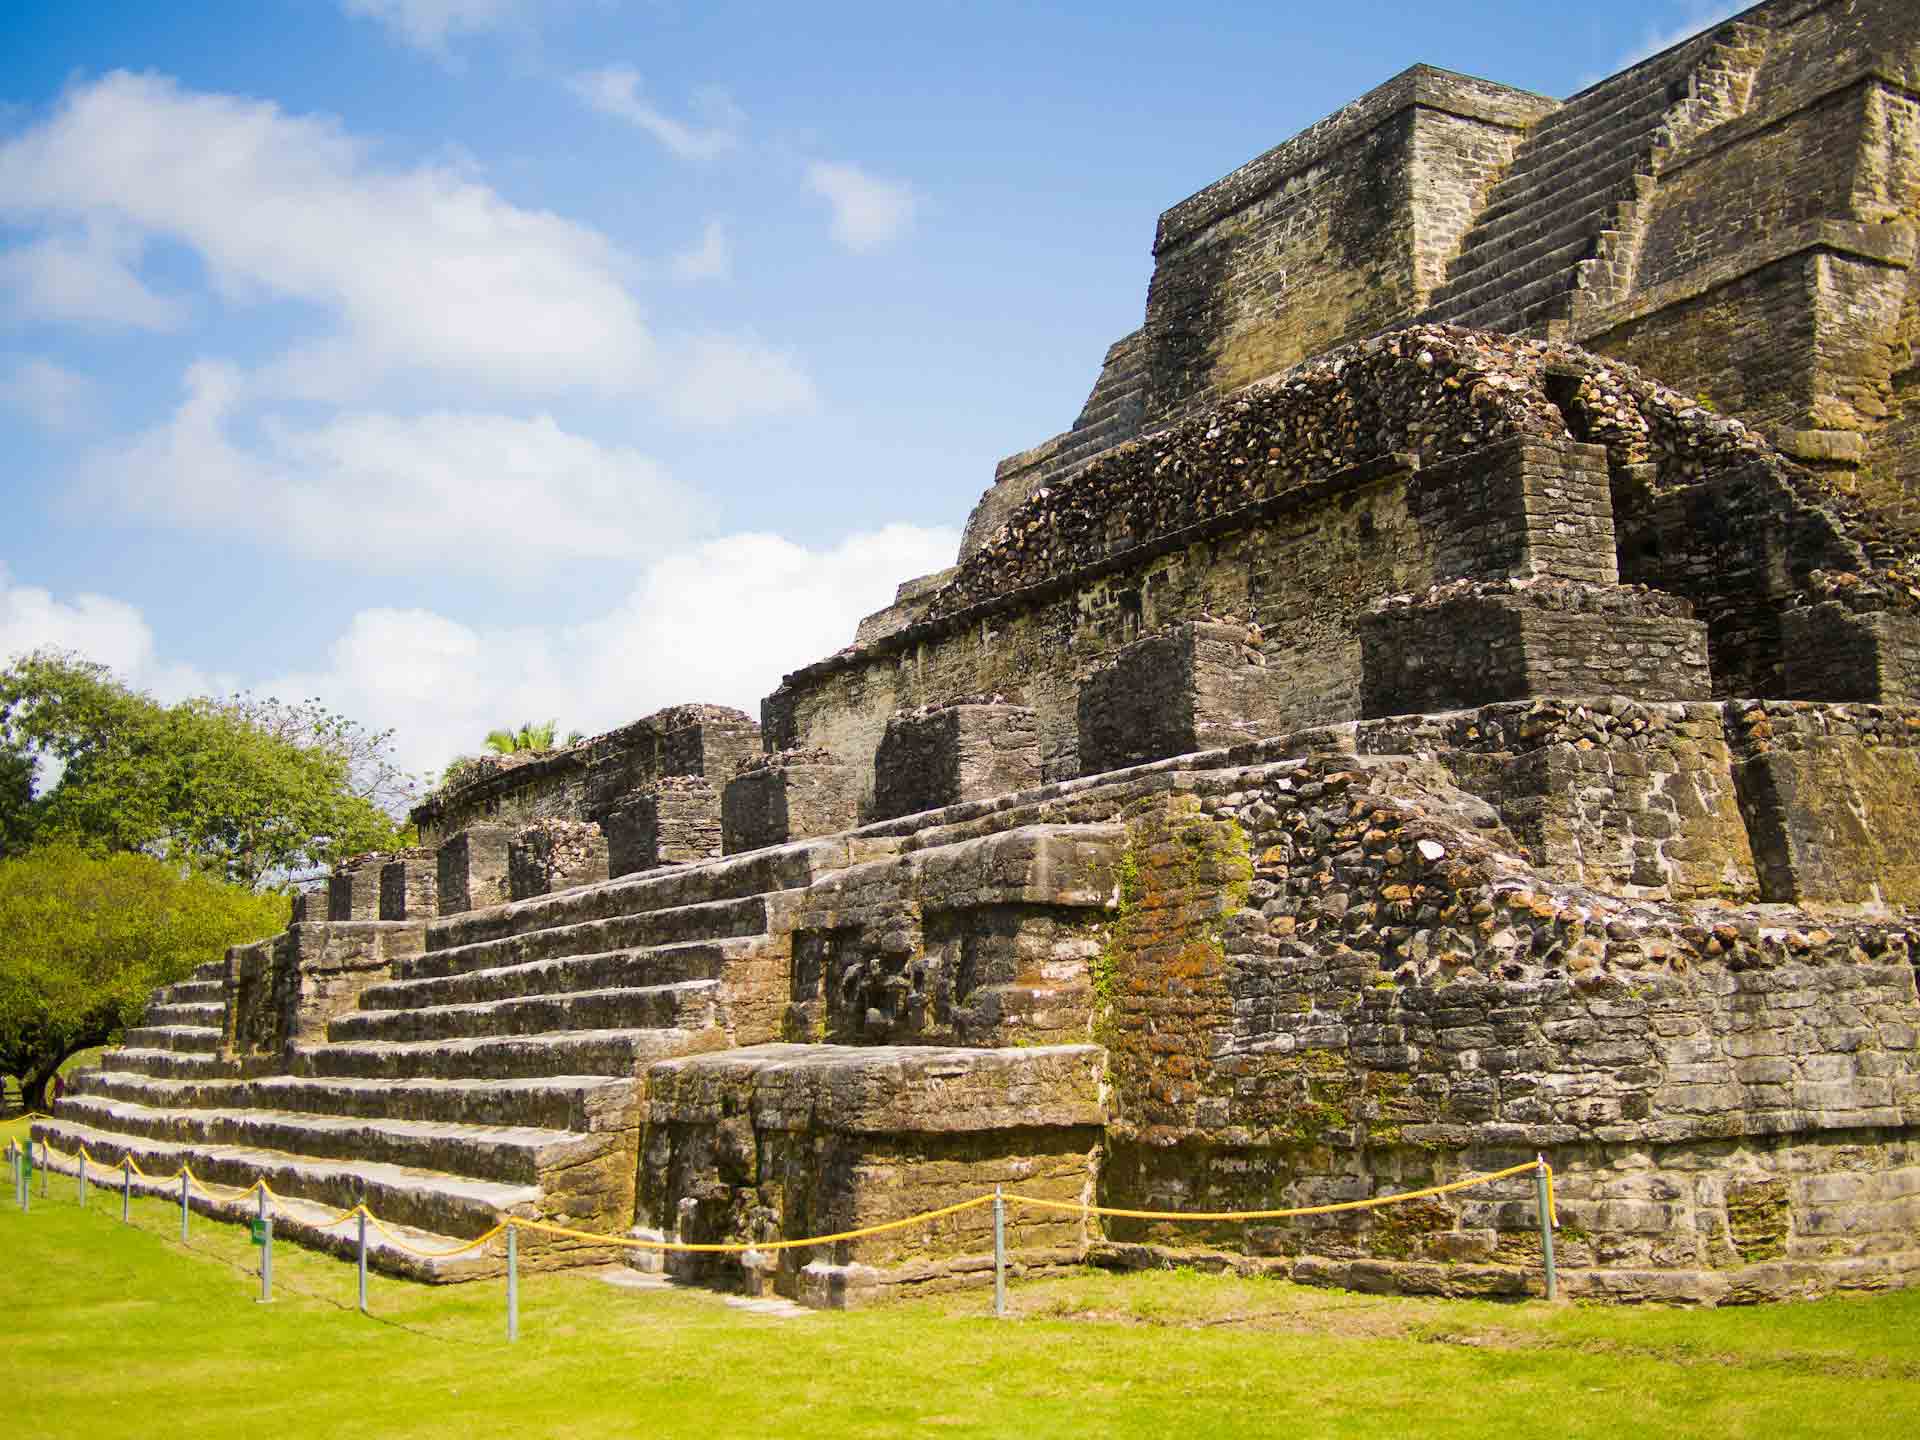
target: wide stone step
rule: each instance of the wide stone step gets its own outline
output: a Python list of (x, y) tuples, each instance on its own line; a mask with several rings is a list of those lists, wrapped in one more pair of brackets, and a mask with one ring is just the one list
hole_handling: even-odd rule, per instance
[(490, 1181), (537, 1184), (542, 1173), (590, 1162), (621, 1146), (621, 1136), (613, 1132), (586, 1133), (518, 1126), (455, 1124), (415, 1120), (320, 1115), (268, 1109), (171, 1108), (94, 1096), (72, 1096), (61, 1102), (58, 1118), (105, 1132), (198, 1145), (215, 1144), (286, 1152), (308, 1158), (372, 1161)]
[(1503, 233), (1549, 215), (1576, 216), (1619, 198), (1631, 198), (1635, 192), (1634, 177), (1645, 172), (1649, 161), (1639, 155), (1629, 156), (1591, 176), (1561, 186), (1551, 177), (1544, 178), (1518, 202), (1496, 213), (1490, 210), (1463, 243), (1463, 252)]
[(34, 1135), (69, 1153), (84, 1145), (95, 1162), (114, 1167), (129, 1153), (138, 1167), (156, 1175), (174, 1172), (184, 1162), (196, 1177), (217, 1187), (244, 1188), (263, 1178), (273, 1193), (346, 1209), (364, 1200), (372, 1212), (384, 1220), (448, 1236), (471, 1239), (491, 1228), (506, 1212), (534, 1218), (541, 1192), (533, 1185), (476, 1179), (368, 1160), (341, 1160), (303, 1156), (275, 1150), (209, 1142), (179, 1142), (122, 1133), (61, 1119), (34, 1123)]
[(1617, 211), (1598, 213), (1589, 211), (1573, 217), (1549, 217), (1513, 235), (1504, 235), (1472, 252), (1463, 252), (1450, 269), (1448, 285), (1458, 284), (1473, 274), (1501, 266), (1522, 266), (1582, 242), (1591, 243), (1594, 236), (1612, 225), (1617, 218)]
[(1580, 261), (1567, 269), (1528, 283), (1491, 293), (1478, 304), (1457, 302), (1435, 309), (1431, 316), (1436, 320), (1469, 328), (1502, 329), (1525, 317), (1532, 307), (1568, 294), (1580, 288), (1586, 267), (1594, 262)]
[(203, 1052), (184, 1052), (135, 1046), (129, 1046), (108, 1052), (102, 1061), (117, 1070), (134, 1072), (159, 1077), (222, 1077), (234, 1075), (236, 1066), (219, 1054)]
[(1524, 263), (1493, 261), (1463, 275), (1434, 293), (1435, 308), (1459, 302), (1468, 307), (1546, 277), (1566, 272), (1579, 260), (1591, 257), (1597, 235), (1595, 231)]
[[(504, 1271), (503, 1242), (497, 1240), (479, 1250), (465, 1250), (460, 1239), (383, 1219), (383, 1228), (368, 1226), (369, 1269), (420, 1281), (447, 1283), (498, 1276)], [(275, 1241), (292, 1242), (350, 1259), (357, 1253), (358, 1229), (355, 1221), (335, 1219), (342, 1207), (276, 1194), (273, 1208)], [(208, 1217), (224, 1223), (247, 1223), (254, 1217), (255, 1197), (210, 1196), (194, 1191), (189, 1204), (202, 1225)], [(96, 1192), (91, 1204), (112, 1205), (123, 1184), (120, 1171), (102, 1172), (89, 1167), (90, 1188)], [(178, 1183), (135, 1175), (130, 1182), (134, 1195), (178, 1203)], [(521, 1268), (549, 1268), (557, 1264), (577, 1263), (570, 1251), (549, 1251), (522, 1244)], [(62, 1176), (72, 1176), (77, 1165), (73, 1159), (56, 1153), (49, 1167)], [(604, 1257), (605, 1247), (577, 1247), (589, 1264)], [(459, 1255), (441, 1257), (439, 1253), (461, 1248)]]
[(226, 961), (224, 957), (218, 959), (201, 963), (191, 972), (190, 979), (194, 981), (224, 983), (226, 975)]
[(718, 977), (727, 961), (751, 951), (762, 940), (752, 937), (744, 939), (687, 942), (638, 950), (622, 950), (574, 955), (435, 977), (386, 982), (364, 990), (357, 1001), (362, 1011), (387, 1010), (470, 1003), (529, 995), (614, 988), (655, 986)]
[(409, 980), (453, 975), (475, 970), (502, 968), (557, 957), (603, 953), (701, 941), (736, 938), (764, 934), (767, 927), (767, 898), (760, 895), (595, 919), (434, 950), (406, 960), (397, 967), (398, 978)]
[(631, 1029), (699, 1029), (714, 1023), (718, 982), (704, 980), (635, 988), (620, 988), (513, 997), (509, 999), (404, 1010), (354, 1012), (336, 1019), (327, 1028), (331, 1042), (428, 1040), (514, 1035), (535, 1031)]
[(373, 1080), (277, 1075), (248, 1080), (167, 1080), (125, 1071), (85, 1070), (74, 1074), (70, 1096), (100, 1096), (164, 1108), (263, 1109), (378, 1119), (402, 1119), (466, 1125), (502, 1125), (582, 1132), (627, 1129), (636, 1123), (637, 1088), (630, 1078), (580, 1075), (545, 1078)]
[(223, 1037), (220, 1027), (208, 1025), (161, 1024), (132, 1027), (126, 1031), (125, 1039), (128, 1048), (172, 1051), (176, 1053), (214, 1053), (220, 1050)]
[(591, 1075), (633, 1078), (647, 1063), (725, 1044), (723, 1032), (624, 1029), (559, 1032), (438, 1040), (332, 1043), (295, 1050), (290, 1066), (298, 1076), (379, 1079), (520, 1078)]
[(1649, 134), (1658, 129), (1665, 115), (1678, 103), (1670, 98), (1664, 84), (1628, 99), (1613, 109), (1583, 118), (1581, 122), (1567, 127), (1564, 134), (1556, 133), (1524, 147), (1515, 168), (1522, 164), (1533, 170), (1544, 170), (1563, 164), (1575, 164), (1606, 144), (1615, 143), (1625, 134)]
[(186, 1027), (219, 1029), (224, 1021), (225, 1007), (219, 1003), (187, 1002), (171, 1002), (150, 1004), (144, 1018), (146, 1026)]
[(183, 981), (162, 987), (155, 992), (156, 1003), (172, 1004), (179, 1003), (224, 1003), (225, 984), (223, 980), (195, 980)]
[[(809, 885), (816, 875), (848, 864), (848, 843), (843, 836), (794, 843), (729, 858), (644, 872), (557, 893), (435, 920), (429, 926), (425, 945), (429, 954), (492, 940), (600, 920), (737, 901)], [(684, 933), (671, 939), (703, 938)], [(590, 948), (622, 948), (616, 944)]]
[(1543, 216), (1527, 225), (1489, 238), (1470, 251), (1463, 250), (1451, 266), (1449, 280), (1458, 280), (1470, 270), (1487, 263), (1495, 257), (1506, 256), (1520, 262), (1597, 233), (1596, 227), (1609, 228), (1618, 217), (1614, 210), (1600, 212), (1587, 210), (1572, 216), (1553, 214)]

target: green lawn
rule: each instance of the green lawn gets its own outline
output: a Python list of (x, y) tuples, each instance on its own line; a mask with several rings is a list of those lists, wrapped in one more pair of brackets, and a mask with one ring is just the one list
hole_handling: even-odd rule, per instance
[(1148, 1436), (1554, 1436), (1909, 1436), (1920, 1417), (1920, 1292), (1753, 1310), (1696, 1312), (1381, 1299), (1191, 1274), (1086, 1275), (1013, 1287), (1016, 1320), (994, 1322), (987, 1293), (921, 1300), (865, 1313), (784, 1319), (743, 1313), (705, 1292), (619, 1290), (584, 1272), (522, 1277), (522, 1341), (505, 1344), (502, 1284), (433, 1288), (374, 1277), (372, 1318), (355, 1313), (352, 1266), (284, 1244), (275, 1247), (276, 1303), (260, 1307), (245, 1230), (195, 1217), (191, 1245), (178, 1245), (176, 1208), (137, 1200), (134, 1227), (120, 1225), (118, 1197), (97, 1191), (82, 1214), (70, 1178), (57, 1176), (29, 1216), (0, 1199), (1, 1303), (10, 1320), (9, 1428), (13, 1435), (63, 1437), (149, 1433), (282, 1440), (294, 1437), (787, 1436)]

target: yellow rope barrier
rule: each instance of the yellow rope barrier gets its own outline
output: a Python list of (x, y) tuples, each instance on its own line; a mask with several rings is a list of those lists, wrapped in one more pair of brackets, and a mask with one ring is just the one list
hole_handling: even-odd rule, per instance
[(839, 1242), (906, 1228), (992, 1203), (993, 1195), (981, 1195), (968, 1200), (903, 1219), (807, 1239), (751, 1242), (699, 1243), (642, 1240), (583, 1231), (550, 1225), (543, 1222), (513, 1219), (504, 1223), (514, 1228), (625, 1248), (681, 1252), (714, 1253), (741, 1253), (749, 1251), (777, 1251)]
[(416, 1257), (434, 1259), (448, 1258), (477, 1250), (508, 1229), (509, 1222), (498, 1223), (476, 1239), (454, 1248), (441, 1250), (426, 1250), (415, 1247), (403, 1240), (368, 1211), (369, 1222), (387, 1241), (393, 1248)]
[(1007, 1202), (1043, 1209), (1078, 1212), (1114, 1218), (1200, 1222), (1231, 1222), (1300, 1217), (1377, 1208), (1459, 1191), (1539, 1169), (1539, 1162), (1528, 1162), (1502, 1170), (1424, 1189), (1368, 1199), (1315, 1206), (1257, 1211), (1221, 1212), (1169, 1212), (1134, 1210), (1100, 1206), (1084, 1202), (1063, 1202), (1011, 1193), (1004, 1197)]

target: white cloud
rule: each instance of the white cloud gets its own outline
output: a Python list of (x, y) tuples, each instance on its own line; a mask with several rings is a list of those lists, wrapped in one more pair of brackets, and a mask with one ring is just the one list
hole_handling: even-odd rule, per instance
[(629, 66), (618, 65), (578, 75), (569, 84), (576, 96), (593, 109), (628, 122), (647, 133), (681, 159), (706, 160), (739, 147), (744, 126), (744, 115), (722, 91), (707, 89), (695, 93), (694, 100), (703, 122), (695, 126), (674, 119), (640, 96), (638, 71)]
[(166, 702), (227, 689), (193, 667), (161, 661), (157, 653), (153, 631), (137, 608), (122, 601), (92, 593), (82, 593), (69, 602), (58, 600), (45, 588), (12, 584), (4, 566), (0, 566), (0, 665), (41, 647), (72, 651), (105, 665), (138, 689), (150, 689)]
[(528, 6), (521, 0), (342, 0), (343, 9), (349, 15), (376, 20), (412, 46), (434, 53), (443, 53), (448, 40), (460, 35), (482, 33), (498, 29), (523, 18)]
[(280, 694), (316, 694), (341, 711), (379, 727), (393, 726), (402, 763), (415, 771), (436, 771), (456, 754), (473, 752), (489, 728), (556, 716), (563, 727), (596, 733), (670, 704), (698, 700), (733, 705), (757, 716), (759, 701), (785, 674), (848, 643), (859, 618), (890, 602), (899, 580), (949, 564), (959, 537), (952, 531), (892, 525), (817, 551), (767, 533), (732, 535), (679, 550), (648, 567), (626, 599), (608, 615), (583, 625), (482, 630), (424, 610), (373, 609), (360, 612), (330, 648), (326, 669), (274, 678), (259, 687)]
[(246, 379), (231, 366), (204, 361), (189, 368), (186, 398), (169, 420), (120, 449), (97, 456), (90, 467), (91, 487), (163, 522), (198, 529), (239, 532), (356, 567), (401, 571), (431, 565), (439, 570), (527, 578), (570, 562), (640, 559), (683, 539), (691, 527), (691, 497), (655, 461), (627, 447), (607, 446), (564, 430), (550, 417), (437, 411), (406, 418), (374, 412), (345, 412), (308, 427), (268, 415), (249, 442), (236, 416), (247, 391)]
[(617, 393), (653, 379), (653, 343), (622, 277), (628, 262), (599, 232), (546, 212), (517, 207), (483, 184), (447, 166), (382, 169), (333, 120), (288, 115), (271, 103), (186, 91), (167, 78), (118, 72), (70, 92), (51, 119), (0, 147), (0, 219), (114, 226), (180, 241), (198, 253), (215, 285), (233, 302), (288, 298), (320, 306), (336, 320), (338, 333), (291, 369), (364, 388), (399, 366), (536, 394), (577, 387)]
[(815, 162), (808, 166), (806, 177), (809, 188), (830, 202), (833, 212), (833, 231), (840, 244), (854, 253), (869, 253), (883, 248), (897, 238), (911, 222), (917, 202), (909, 186), (880, 178), (850, 164)]
[(89, 378), (42, 357), (24, 357), (0, 369), (0, 403), (49, 430), (75, 429), (96, 411), (97, 388)]
[(0, 291), (10, 292), (10, 307), (21, 315), (92, 325), (153, 330), (173, 330), (185, 323), (188, 308), (179, 298), (158, 296), (145, 285), (135, 269), (144, 246), (139, 234), (121, 225), (98, 222), (45, 234), (36, 241), (0, 251)]
[(818, 405), (818, 394), (811, 380), (788, 353), (766, 347), (755, 340), (708, 335), (689, 340), (678, 353), (675, 377), (662, 397), (666, 412), (688, 424), (723, 425), (745, 419), (812, 412)]
[(727, 279), (731, 274), (731, 249), (726, 229), (722, 222), (716, 219), (705, 224), (700, 243), (695, 247), (674, 257), (672, 267), (675, 277), (686, 282)]

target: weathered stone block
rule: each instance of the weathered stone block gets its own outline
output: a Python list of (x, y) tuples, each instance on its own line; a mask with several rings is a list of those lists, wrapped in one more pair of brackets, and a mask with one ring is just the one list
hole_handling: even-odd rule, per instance
[(1768, 702), (1741, 706), (1733, 720), (1738, 763), (1736, 770), (1766, 899), (1793, 903), (1832, 902), (1911, 906), (1920, 903), (1920, 833), (1912, 821), (1920, 806), (1920, 709)]
[(1781, 618), (1785, 698), (1816, 701), (1903, 704), (1920, 702), (1920, 616), (1885, 611), (1856, 613), (1837, 600), (1785, 611)]
[(859, 823), (859, 785), (857, 777), (825, 750), (776, 752), (747, 761), (722, 792), (722, 831), (724, 853), (732, 854), (851, 829)]
[(504, 902), (510, 898), (509, 877), (509, 844), (513, 833), (508, 827), (496, 825), (471, 825), (439, 846), (437, 857), (437, 902), (440, 915), (454, 915)]
[(332, 921), (375, 920), (379, 918), (381, 871), (389, 856), (384, 853), (371, 853), (350, 858), (336, 866), (328, 881), (328, 906), (325, 918)]
[(885, 819), (1023, 790), (1039, 783), (1042, 774), (1034, 711), (1024, 706), (998, 700), (984, 703), (960, 702), (898, 713), (890, 719), (876, 755), (873, 819)]
[(324, 922), (328, 919), (331, 901), (331, 881), (324, 881), (297, 893), (292, 898), (291, 923)]
[(601, 826), (587, 821), (538, 820), (513, 836), (508, 849), (510, 895), (516, 900), (593, 883), (609, 878), (609, 845)]
[(651, 792), (632, 798), (604, 821), (608, 841), (610, 874), (616, 876), (676, 863), (719, 857), (723, 853), (720, 796), (705, 778), (697, 776), (665, 776)]
[(1428, 595), (1385, 601), (1361, 620), (1363, 714), (1368, 717), (1451, 710), (1538, 696), (1618, 696), (1651, 701), (1705, 700), (1710, 692), (1706, 627), (1692, 619), (1687, 602), (1657, 592), (1560, 582), (1543, 582), (1516, 588), (1467, 584), (1442, 587)]
[(792, 920), (792, 997), (786, 1032), (848, 1043), (948, 1043), (989, 1046), (1079, 1039), (1087, 1033), (1094, 1002), (1092, 972), (1115, 891), (1121, 833), (1111, 826), (1031, 826), (850, 868), (809, 888)]
[[(1103, 1118), (1098, 1047), (1082, 1045), (1000, 1050), (766, 1045), (659, 1063), (648, 1070), (649, 1120), (643, 1144), (638, 1205), (642, 1232), (699, 1242), (794, 1238), (905, 1217), (1017, 1182), (1024, 1193), (1073, 1202), (1088, 1193)], [(992, 1265), (992, 1218), (983, 1208), (964, 1212), (931, 1229), (909, 1229), (838, 1244), (739, 1257), (672, 1256), (665, 1263), (674, 1274), (773, 1290), (811, 1305), (836, 1308), (857, 1306), (909, 1285), (916, 1292), (982, 1282)], [(1087, 1245), (1083, 1218), (1076, 1213), (1009, 1207), (1007, 1240), (1010, 1257), (1029, 1275), (1077, 1262)]]
[(396, 852), (380, 869), (380, 920), (389, 921), (428, 918), (438, 914), (438, 851), (430, 848), (416, 848)]
[(1258, 632), (1241, 623), (1189, 621), (1125, 646), (1084, 681), (1078, 697), (1080, 773), (1093, 774), (1172, 756), (1242, 743), (1274, 730), (1284, 712), (1283, 677), (1270, 673), (1260, 650)]

